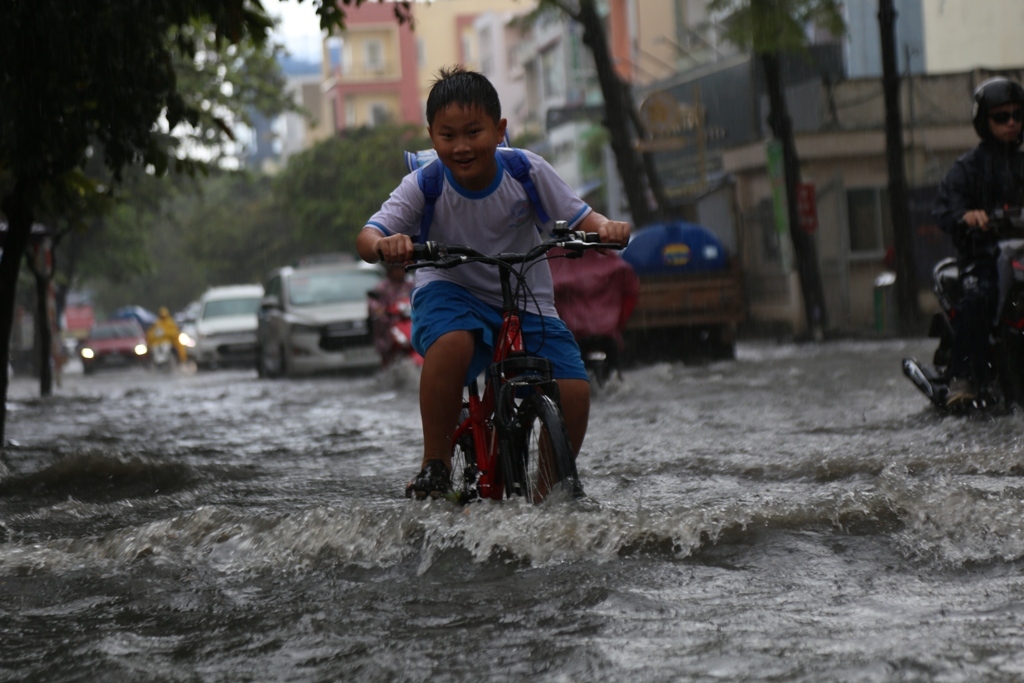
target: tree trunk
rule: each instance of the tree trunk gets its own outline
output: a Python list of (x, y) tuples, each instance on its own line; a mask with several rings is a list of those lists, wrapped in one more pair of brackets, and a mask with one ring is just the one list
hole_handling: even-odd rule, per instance
[(583, 41), (591, 50), (605, 103), (606, 125), (609, 131), (611, 145), (629, 205), (633, 220), (636, 225), (644, 225), (655, 220), (656, 214), (650, 209), (643, 181), (645, 171), (633, 146), (633, 137), (630, 133), (629, 118), (632, 107), (632, 99), (627, 86), (620, 80), (613, 66), (602, 24), (593, 0), (581, 0), (576, 18), (583, 28)]
[(778, 57), (778, 53), (762, 53), (761, 57), (771, 109), (768, 120), (774, 135), (782, 144), (785, 185), (789, 227), (805, 310), (805, 317), (809, 333), (814, 340), (821, 340), (827, 323), (826, 309), (816, 248), (813, 236), (801, 228), (798, 211), (797, 188), (800, 181), (799, 160), (796, 151), (792, 124), (785, 99)]
[[(644, 152), (641, 156), (648, 183), (655, 198), (658, 209), (658, 219), (664, 219), (671, 205), (657, 170), (654, 154), (649, 152)], [(623, 84), (626, 102), (629, 107), (630, 116), (639, 138), (643, 139), (647, 137), (647, 132), (633, 101), (627, 85)]]
[(900, 85), (895, 52), (895, 23), (896, 15), (892, 0), (879, 0), (878, 16), (880, 29), (883, 71), (883, 85), (886, 116), (886, 154), (888, 170), (888, 184), (893, 231), (896, 272), (895, 293), (898, 316), (899, 332), (904, 335), (917, 334), (921, 319), (918, 301), (916, 279), (913, 257), (913, 237), (909, 214), (903, 145), (902, 124), (899, 95)]
[(51, 396), (53, 388), (53, 336), (50, 324), (49, 307), (49, 288), (50, 280), (45, 271), (40, 272), (37, 265), (32, 268), (34, 277), (36, 300), (36, 335), (38, 350), (40, 396)]
[(0, 262), (0, 364), (3, 368), (0, 372), (0, 454), (5, 450), (6, 401), (8, 390), (8, 380), (7, 369), (10, 358), (10, 347), (16, 290), (21, 261), (28, 245), (32, 222), (31, 205), (27, 192), (27, 182), (19, 178), (12, 193), (4, 198), (2, 208), (8, 220), (8, 230)]

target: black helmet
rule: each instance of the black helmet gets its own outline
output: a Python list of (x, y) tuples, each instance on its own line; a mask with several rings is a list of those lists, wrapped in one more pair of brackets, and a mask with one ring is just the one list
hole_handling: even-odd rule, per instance
[(978, 86), (974, 93), (973, 99), (972, 122), (977, 133), (984, 141), (992, 138), (988, 120), (988, 112), (995, 107), (1014, 102), (1024, 104), (1024, 89), (1019, 84), (1004, 77), (996, 77), (985, 81)]

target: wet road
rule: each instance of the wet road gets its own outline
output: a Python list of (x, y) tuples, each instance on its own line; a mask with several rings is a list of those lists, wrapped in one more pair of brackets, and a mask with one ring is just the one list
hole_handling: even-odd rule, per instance
[(1024, 417), (941, 417), (899, 372), (903, 355), (929, 358), (932, 345), (924, 341), (806, 345), (741, 344), (738, 361), (697, 367), (665, 364), (632, 370), (596, 398), (580, 470), (589, 497), (580, 503), (451, 505), (410, 503), (401, 496), (404, 482), (416, 469), (420, 439), (415, 376), (405, 371), (369, 377), (271, 381), (238, 370), (166, 377), (141, 371), (66, 377), (55, 398), (39, 400), (33, 382), (15, 380), (8, 402), (9, 469), (0, 480), (0, 680), (77, 681), (519, 681), (1010, 681), (1024, 679)]

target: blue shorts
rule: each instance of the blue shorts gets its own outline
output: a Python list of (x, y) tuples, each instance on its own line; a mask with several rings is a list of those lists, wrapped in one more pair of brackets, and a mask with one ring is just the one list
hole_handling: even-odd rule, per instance
[[(494, 342), (503, 320), (501, 310), (482, 302), (460, 286), (448, 282), (434, 281), (416, 290), (413, 295), (412, 316), (413, 325), (412, 342), (415, 351), (425, 356), (427, 350), (440, 336), (453, 331), (469, 331), (474, 333), (476, 344), (465, 382), (467, 386), (492, 363)], [(530, 313), (520, 313), (520, 320), (525, 348), (530, 354), (546, 358), (551, 362), (553, 378), (558, 379), (588, 379), (578, 345), (562, 320)]]

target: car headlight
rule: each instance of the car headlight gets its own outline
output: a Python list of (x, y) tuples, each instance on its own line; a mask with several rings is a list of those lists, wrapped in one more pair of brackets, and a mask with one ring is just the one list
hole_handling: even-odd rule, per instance
[(141, 343), (134, 346), (134, 351), (137, 356), (142, 356), (148, 354), (148, 348), (146, 344)]
[(94, 350), (88, 347), (83, 347), (80, 352), (83, 359), (91, 360), (96, 356)]
[(183, 331), (179, 335), (178, 340), (181, 345), (190, 348), (194, 348), (196, 345), (196, 341)]

